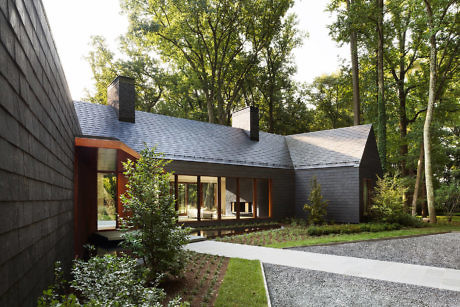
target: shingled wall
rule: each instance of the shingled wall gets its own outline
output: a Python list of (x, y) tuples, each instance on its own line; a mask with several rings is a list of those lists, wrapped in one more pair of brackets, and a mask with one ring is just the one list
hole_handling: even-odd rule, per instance
[(17, 0), (0, 0), (0, 6), (0, 270), (0, 306), (31, 306), (35, 304), (37, 297), (52, 279), (54, 262), (61, 259), (68, 265), (73, 255), (73, 188), (74, 136), (81, 133), (66, 81), (41, 1)]

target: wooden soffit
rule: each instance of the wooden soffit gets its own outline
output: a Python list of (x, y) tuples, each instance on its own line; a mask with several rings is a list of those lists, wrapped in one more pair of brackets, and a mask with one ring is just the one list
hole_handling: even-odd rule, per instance
[(139, 158), (140, 157), (139, 153), (122, 142), (118, 140), (112, 140), (95, 138), (79, 137), (75, 137), (75, 146), (82, 147), (102, 148), (117, 149), (123, 151), (128, 154), (135, 158)]

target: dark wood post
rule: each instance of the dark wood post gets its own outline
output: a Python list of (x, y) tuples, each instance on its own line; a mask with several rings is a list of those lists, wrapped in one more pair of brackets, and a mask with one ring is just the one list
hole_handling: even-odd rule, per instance
[(202, 194), (201, 181), (201, 176), (197, 176), (197, 220), (200, 221), (201, 219), (201, 207), (202, 197), (201, 192)]
[(218, 177), (218, 201), (217, 199), (218, 207), (217, 209), (218, 217), (219, 222), (221, 219), (221, 198), (222, 192), (221, 181), (221, 177)]
[(268, 179), (268, 188), (269, 196), (268, 194), (269, 198), (269, 218), (273, 217), (272, 216), (272, 179), (270, 179), (272, 178)]
[(236, 210), (236, 219), (240, 219), (240, 190), (239, 179), (237, 176), (236, 181), (236, 204), (235, 202)]
[(179, 210), (178, 196), (179, 192), (178, 185), (178, 176), (176, 173), (174, 176), (174, 185), (175, 195), (174, 193), (175, 199), (175, 208), (177, 216), (179, 214), (178, 210)]
[(255, 177), (253, 180), (253, 204), (252, 202), (253, 209), (252, 207), (253, 214), (253, 218), (257, 218), (257, 180)]

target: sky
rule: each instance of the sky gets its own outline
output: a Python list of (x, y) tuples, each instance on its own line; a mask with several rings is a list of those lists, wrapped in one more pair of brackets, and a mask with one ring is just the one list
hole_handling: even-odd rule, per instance
[[(91, 70), (88, 63), (85, 59), (89, 52), (89, 43), (91, 35), (99, 35), (104, 36), (111, 50), (116, 52), (118, 47), (118, 37), (128, 29), (128, 22), (126, 17), (120, 14), (119, 0), (42, 0), (45, 7), (46, 12), (61, 61), (73, 100), (80, 100), (86, 96), (85, 89), (93, 91), (93, 83)], [(331, 40), (328, 34), (327, 25), (333, 22), (334, 18), (327, 12), (323, 12), (329, 0), (297, 0), (292, 10), (298, 17), (298, 28), (302, 31), (308, 33), (308, 37), (304, 39), (303, 46), (294, 50), (295, 61), (297, 65), (297, 74), (293, 77), (298, 82), (311, 82), (315, 77), (337, 71), (342, 59), (349, 59), (349, 47), (345, 45), (339, 48), (336, 43)]]

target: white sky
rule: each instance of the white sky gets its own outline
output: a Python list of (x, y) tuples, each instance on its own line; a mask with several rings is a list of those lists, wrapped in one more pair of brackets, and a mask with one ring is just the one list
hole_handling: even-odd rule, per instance
[[(125, 16), (120, 15), (119, 0), (42, 0), (44, 5), (61, 61), (63, 66), (73, 99), (78, 100), (85, 96), (85, 89), (93, 90), (92, 74), (89, 65), (83, 57), (88, 56), (90, 36), (95, 35), (101, 35), (105, 37), (111, 50), (117, 51), (118, 37), (125, 32), (128, 26), (128, 22)], [(295, 50), (294, 54), (298, 68), (295, 80), (302, 82), (310, 82), (317, 76), (327, 73), (335, 72), (338, 68), (340, 63), (339, 57), (349, 59), (349, 46), (338, 48), (336, 43), (331, 40), (328, 34), (327, 25), (333, 22), (333, 18), (324, 10), (329, 0), (297, 0), (293, 10), (298, 17), (300, 31), (309, 32), (309, 37), (305, 39), (302, 47)]]

